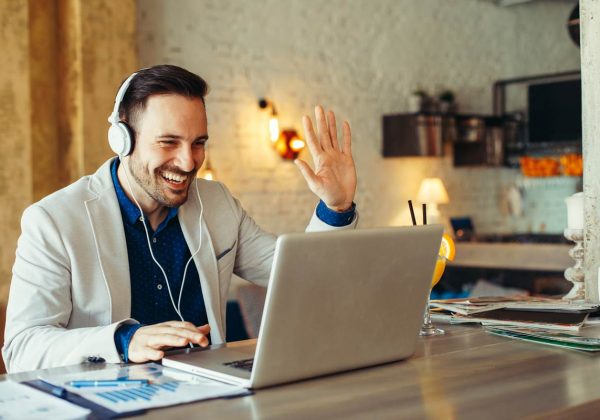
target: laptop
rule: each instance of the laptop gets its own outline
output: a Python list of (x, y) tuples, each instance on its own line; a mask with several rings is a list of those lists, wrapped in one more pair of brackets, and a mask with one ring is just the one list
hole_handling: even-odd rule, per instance
[(239, 341), (235, 346), (217, 345), (204, 349), (199, 348), (179, 350), (164, 357), (163, 365), (244, 387), (255, 389), (405, 359), (414, 353), (443, 229), (441, 224), (411, 227), (347, 230), (282, 235), (277, 240), (272, 270), (258, 339), (247, 344)]

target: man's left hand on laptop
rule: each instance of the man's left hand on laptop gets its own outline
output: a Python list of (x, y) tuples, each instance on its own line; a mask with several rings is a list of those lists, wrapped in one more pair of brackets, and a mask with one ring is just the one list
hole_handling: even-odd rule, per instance
[(207, 337), (210, 332), (210, 327), (208, 324), (198, 327), (189, 322), (173, 321), (169, 321), (163, 323), (141, 327), (134, 334), (129, 345), (128, 357), (129, 361), (138, 363), (163, 359), (165, 349), (173, 347), (183, 347), (191, 343), (205, 347), (210, 343)]

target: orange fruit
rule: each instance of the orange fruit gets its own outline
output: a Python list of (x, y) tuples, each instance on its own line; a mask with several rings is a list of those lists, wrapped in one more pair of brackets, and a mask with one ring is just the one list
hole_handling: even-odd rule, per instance
[(445, 270), (446, 261), (450, 261), (454, 260), (455, 256), (455, 245), (453, 240), (451, 236), (444, 232), (441, 242), (440, 247), (433, 274), (432, 279), (431, 287), (433, 288), (440, 280)]
[(455, 244), (452, 238), (448, 233), (444, 233), (442, 239), (439, 251), (439, 255), (447, 260), (453, 261), (455, 257)]
[(445, 270), (446, 262), (446, 261), (443, 257), (438, 257), (435, 266), (432, 279), (431, 288), (433, 288), (440, 280)]

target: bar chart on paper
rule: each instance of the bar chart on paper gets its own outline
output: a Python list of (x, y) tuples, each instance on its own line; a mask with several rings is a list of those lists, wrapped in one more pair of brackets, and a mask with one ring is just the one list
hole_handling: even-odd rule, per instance
[[(152, 363), (141, 365), (107, 367), (103, 370), (41, 378), (57, 386), (65, 387), (69, 392), (77, 393), (86, 399), (117, 413), (124, 413), (152, 408), (169, 406), (193, 401), (246, 394), (248, 390)], [(145, 384), (128, 386), (74, 387), (68, 385), (72, 381), (82, 381), (126, 381), (149, 382)], [(85, 378), (80, 377), (85, 374)]]
[(160, 384), (152, 384), (134, 388), (95, 393), (95, 395), (108, 401), (111, 403), (115, 403), (135, 401), (151, 401), (155, 398), (159, 399), (169, 393), (175, 393), (179, 386), (180, 382), (174, 381)]

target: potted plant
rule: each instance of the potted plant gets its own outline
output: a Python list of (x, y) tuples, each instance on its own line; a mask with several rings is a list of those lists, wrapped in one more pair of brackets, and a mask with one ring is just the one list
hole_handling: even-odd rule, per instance
[(445, 114), (450, 113), (456, 113), (455, 93), (449, 90), (444, 90), (446, 91), (441, 92), (438, 97), (439, 101), (440, 112)]

